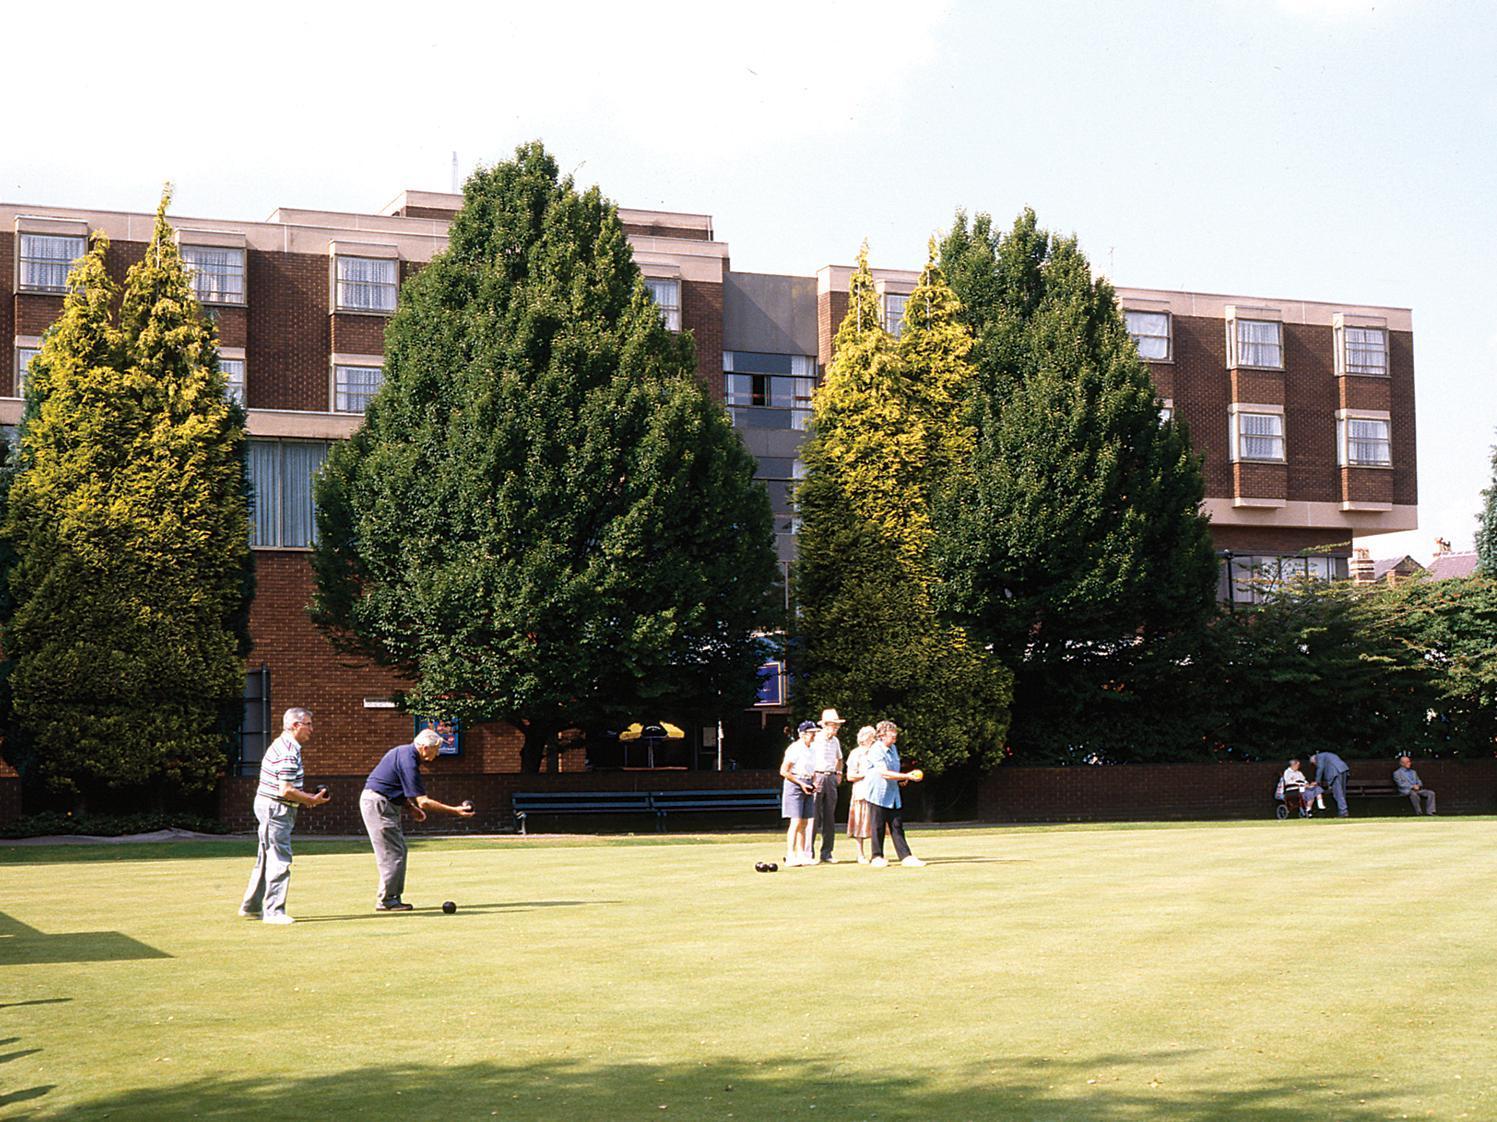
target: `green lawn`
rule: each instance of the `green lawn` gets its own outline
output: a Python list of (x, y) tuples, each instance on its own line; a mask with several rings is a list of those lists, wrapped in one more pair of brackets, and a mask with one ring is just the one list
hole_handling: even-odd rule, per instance
[[(360, 844), (300, 840), (290, 900), (297, 925), (278, 929), (234, 916), (253, 848), (245, 841), (118, 847), (0, 847), (0, 1117), (90, 1119), (297, 1118), (704, 1119), (1255, 1119), (1497, 1118), (1497, 850), (1492, 819), (1406, 819), (1205, 825), (911, 831), (928, 868), (874, 870), (850, 864), (755, 874), (753, 861), (781, 857), (779, 837), (417, 842), (407, 896), (421, 909), (408, 915), (373, 915), (373, 859)], [(446, 898), (461, 904), (454, 917), (433, 908)]]

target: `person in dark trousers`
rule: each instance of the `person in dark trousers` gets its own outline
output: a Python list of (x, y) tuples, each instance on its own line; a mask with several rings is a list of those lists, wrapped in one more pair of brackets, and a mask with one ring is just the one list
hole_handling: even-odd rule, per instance
[(1336, 754), (1327, 750), (1310, 755), (1310, 762), (1316, 766), (1316, 782), (1330, 792), (1336, 804), (1338, 816), (1345, 817), (1349, 815), (1345, 787), (1349, 766)]
[(873, 856), (869, 864), (874, 867), (886, 867), (888, 862), (883, 855), (884, 833), (886, 827), (894, 845), (896, 855), (903, 866), (918, 867), (927, 864), (911, 852), (906, 840), (902, 820), (900, 787), (906, 782), (923, 780), (921, 771), (903, 772), (896, 744), (899, 729), (893, 721), (884, 720), (877, 723), (873, 753), (869, 756), (867, 797), (869, 804)]
[(410, 911), (413, 907), (402, 899), (406, 873), (407, 849), (401, 822), (401, 806), (408, 806), (417, 821), (423, 821), (433, 811), (466, 818), (474, 815), (470, 802), (451, 807), (426, 796), (419, 765), (435, 760), (443, 740), (435, 730), (425, 728), (412, 743), (390, 749), (369, 775), (360, 799), (360, 811), (374, 850), (379, 876), (379, 888), (375, 911)]
[(1393, 780), (1399, 794), (1410, 799), (1416, 814), (1436, 815), (1436, 799), (1435, 792), (1423, 786), (1417, 771), (1413, 769), (1411, 757), (1406, 754), (1399, 756), (1400, 767), (1393, 772)]

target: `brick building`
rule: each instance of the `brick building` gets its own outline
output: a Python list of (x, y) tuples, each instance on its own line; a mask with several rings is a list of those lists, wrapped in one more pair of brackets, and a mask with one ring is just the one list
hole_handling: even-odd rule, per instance
[[(317, 738), (307, 751), (308, 770), (321, 775), (362, 775), (385, 748), (411, 736), (411, 720), (390, 707), (400, 681), (387, 671), (336, 654), (309, 622), (312, 479), (331, 442), (349, 437), (382, 377), (383, 333), (401, 282), (443, 249), (458, 195), (407, 190), (379, 213), (356, 214), (282, 208), (261, 223), (177, 217), (172, 220), (203, 304), (218, 322), (224, 370), (248, 411), (258, 591), (250, 614), (254, 646), (247, 665), (243, 767), (251, 770), (280, 710), (295, 703), (317, 712)], [(1224, 555), (1222, 596), (1251, 596), (1250, 571), (1301, 571), (1345, 577), (1353, 536), (1415, 527), (1416, 497), (1411, 321), (1407, 310), (1121, 288), (1129, 326), (1150, 364), (1164, 409), (1185, 418), (1205, 461), (1213, 534)], [(773, 501), (778, 556), (787, 569), (795, 555), (792, 499), (814, 386), (847, 303), (848, 266), (828, 266), (812, 277), (734, 272), (709, 216), (623, 209), (620, 213), (647, 283), (670, 327), (694, 333), (699, 377), (732, 414)], [(14, 341), (0, 356), (0, 426), (19, 423), (26, 365), (60, 309), (67, 268), (96, 228), (110, 236), (109, 269), (118, 278), (142, 254), (154, 222), (151, 214), (0, 204), (0, 254), (14, 265), (0, 274), (0, 336)], [(780, 744), (786, 712), (782, 678), (770, 672), (755, 712), (724, 715), (724, 742), (715, 728), (694, 729), (675, 763), (715, 768), (725, 756), (753, 766)], [(460, 757), (446, 771), (497, 775), (518, 770), (520, 736), (505, 726), (463, 730)], [(916, 272), (875, 270), (888, 321), (897, 324)], [(562, 771), (585, 767), (581, 750), (564, 753)]]

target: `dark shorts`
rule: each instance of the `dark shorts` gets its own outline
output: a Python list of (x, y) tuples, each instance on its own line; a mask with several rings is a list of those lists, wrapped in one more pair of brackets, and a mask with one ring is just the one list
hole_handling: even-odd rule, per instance
[(783, 783), (782, 800), (782, 819), (808, 819), (814, 817), (814, 795), (805, 793), (799, 786), (787, 780)]

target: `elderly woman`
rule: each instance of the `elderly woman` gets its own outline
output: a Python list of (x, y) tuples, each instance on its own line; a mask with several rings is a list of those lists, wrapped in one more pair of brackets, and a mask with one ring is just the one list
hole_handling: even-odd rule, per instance
[(782, 817), (788, 820), (786, 867), (815, 864), (809, 853), (810, 842), (809, 828), (814, 806), (814, 757), (812, 742), (818, 729), (816, 722), (804, 721), (798, 727), (798, 737), (787, 746), (780, 771), (784, 781), (782, 795)]
[(894, 843), (896, 855), (904, 866), (919, 867), (927, 863), (912, 854), (906, 841), (902, 822), (900, 786), (909, 781), (920, 782), (924, 774), (918, 770), (903, 773), (896, 745), (899, 729), (893, 721), (883, 720), (876, 727), (876, 748), (868, 770), (867, 799), (870, 805), (873, 858), (870, 863), (873, 867), (885, 867), (889, 864), (883, 855), (884, 832), (886, 827)]
[[(872, 835), (870, 807), (866, 797), (868, 781), (867, 773), (871, 765), (875, 738), (874, 726), (864, 726), (858, 731), (856, 747), (849, 754), (846, 761), (846, 775), (852, 785), (847, 824), (847, 835), (858, 843), (858, 863), (865, 864), (869, 863), (868, 842)], [(880, 749), (879, 758), (883, 755)]]

